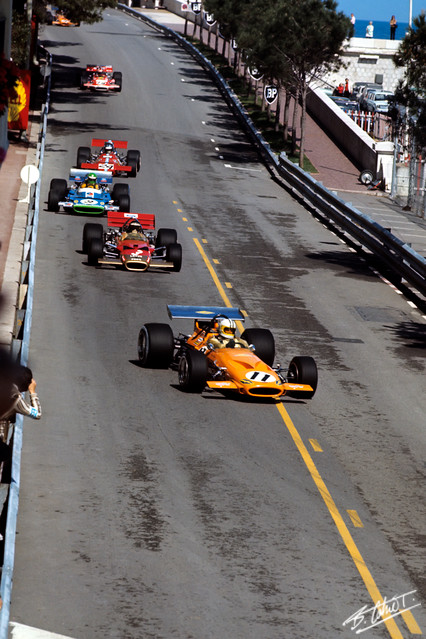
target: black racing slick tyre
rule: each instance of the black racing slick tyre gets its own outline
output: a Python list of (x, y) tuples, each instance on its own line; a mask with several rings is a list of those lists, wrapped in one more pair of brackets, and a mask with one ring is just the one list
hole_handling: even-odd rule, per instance
[(59, 210), (59, 202), (64, 199), (67, 193), (67, 181), (64, 179), (51, 179), (48, 197), (48, 210), (56, 212)]
[(166, 252), (166, 261), (173, 263), (173, 271), (178, 272), (181, 270), (182, 260), (182, 246), (178, 243), (168, 245)]
[(117, 92), (121, 92), (122, 88), (122, 73), (120, 72), (114, 72), (113, 74), (113, 78), (114, 82), (118, 85), (118, 88), (114, 90)]
[(85, 90), (87, 88), (83, 85), (88, 82), (89, 78), (89, 75), (87, 71), (83, 71), (81, 74), (80, 79), (80, 88), (81, 90)]
[(310, 399), (314, 396), (318, 382), (318, 374), (316, 362), (312, 357), (306, 356), (297, 356), (291, 360), (288, 371), (288, 381), (298, 383), (310, 385), (314, 391), (290, 391), (287, 395), (303, 399)]
[(208, 373), (208, 366), (207, 361), (204, 355), (198, 351), (192, 350), (187, 350), (180, 359), (178, 368), (179, 382), (180, 387), (187, 392), (196, 393), (202, 392), (206, 385)]
[(174, 339), (172, 329), (168, 324), (154, 323), (147, 323), (140, 329), (138, 340), (138, 357), (141, 365), (145, 367), (160, 368), (168, 368), (172, 361), (174, 350)]
[(113, 200), (118, 200), (120, 196), (124, 195), (130, 197), (129, 192), (129, 188), (128, 184), (122, 183), (118, 183), (116, 184), (115, 184), (112, 191), (111, 196)]
[(79, 147), (77, 153), (77, 168), (81, 169), (83, 163), (89, 163), (91, 158), (91, 149), (88, 147)]
[(140, 152), (136, 150), (129, 150), (127, 153), (127, 160), (126, 158), (127, 165), (132, 167), (132, 171), (129, 173), (129, 177), (135, 177), (138, 171), (140, 170), (141, 164)]
[(88, 254), (89, 247), (90, 243), (93, 239), (103, 240), (103, 227), (101, 224), (93, 223), (86, 223), (83, 228), (82, 243), (82, 251), (84, 254)]
[(155, 244), (156, 248), (162, 247), (166, 247), (172, 244), (176, 244), (177, 240), (177, 233), (175, 229), (163, 228), (159, 228), (156, 238), (156, 242)]
[(255, 349), (255, 354), (265, 363), (272, 368), (275, 357), (275, 341), (273, 335), (269, 329), (251, 328), (253, 329), (247, 329), (242, 333), (241, 337), (249, 343), (249, 345), (254, 345)]
[(117, 200), (117, 204), (119, 207), (119, 211), (124, 212), (129, 212), (130, 210), (130, 199), (129, 195), (123, 194), (118, 196)]
[(97, 238), (93, 238), (90, 242), (88, 246), (88, 264), (92, 266), (98, 266), (98, 260), (103, 257), (103, 244), (102, 240)]

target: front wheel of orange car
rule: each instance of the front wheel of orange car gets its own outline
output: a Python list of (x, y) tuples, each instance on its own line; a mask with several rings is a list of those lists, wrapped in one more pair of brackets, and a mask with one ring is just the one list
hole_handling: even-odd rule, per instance
[(288, 371), (288, 381), (296, 383), (306, 384), (311, 386), (313, 390), (311, 391), (292, 391), (287, 394), (291, 396), (304, 399), (310, 399), (314, 396), (318, 382), (318, 374), (316, 362), (312, 357), (306, 356), (297, 356), (291, 360)]
[(207, 361), (204, 355), (197, 351), (187, 350), (182, 356), (179, 362), (178, 374), (180, 387), (187, 392), (200, 393), (205, 387), (207, 380), (208, 370)]

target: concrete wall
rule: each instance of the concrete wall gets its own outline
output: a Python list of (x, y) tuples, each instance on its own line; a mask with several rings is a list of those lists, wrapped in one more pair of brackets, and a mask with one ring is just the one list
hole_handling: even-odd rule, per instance
[(341, 149), (349, 156), (360, 169), (370, 169), (375, 172), (377, 161), (376, 152), (374, 148), (374, 140), (364, 131), (341, 109), (321, 90), (315, 88), (308, 92), (307, 99), (307, 107), (309, 112), (331, 136), (338, 146)]
[(340, 70), (323, 76), (323, 79), (333, 87), (344, 81), (346, 77), (350, 79), (350, 86), (355, 82), (365, 81), (368, 82), (376, 82), (376, 76), (383, 76), (383, 87), (385, 90), (394, 91), (398, 84), (399, 80), (403, 78), (404, 72), (404, 68), (398, 68), (394, 65), (393, 58), (401, 42), (397, 41), (363, 38), (353, 38), (346, 42), (345, 51), (342, 59), (343, 65)]

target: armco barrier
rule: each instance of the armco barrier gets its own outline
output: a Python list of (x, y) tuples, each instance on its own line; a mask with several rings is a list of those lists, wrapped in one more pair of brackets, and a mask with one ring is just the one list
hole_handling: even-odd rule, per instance
[[(0, 639), (7, 639), (9, 629), (10, 607), (14, 562), (16, 529), (19, 499), (21, 454), (22, 449), (23, 415), (17, 415), (14, 428), (11, 478), (7, 503), (7, 517), (5, 533), (4, 555), (0, 586), (1, 607), (0, 614)], [(22, 262), (20, 285), (26, 289), (25, 302), (19, 312), (19, 319), (22, 324), (20, 332), (21, 340), (15, 337), (12, 350), (18, 357), (20, 363), (26, 366), (28, 359), (32, 314), (34, 275), (36, 244), (38, 226), (39, 206), (41, 182), (41, 177), (36, 186), (35, 193), (30, 199)], [(43, 162), (48, 110), (50, 98), (50, 72), (47, 76), (47, 84), (46, 101), (42, 108), (40, 132), (37, 146), (38, 168), (41, 176)], [(46, 69), (51, 69), (51, 56), (46, 51)]]
[(235, 93), (215, 67), (189, 42), (177, 32), (122, 4), (118, 4), (119, 9), (148, 24), (154, 29), (171, 38), (190, 53), (212, 77), (229, 106), (239, 120), (254, 143), (270, 171), (279, 176), (286, 187), (303, 199), (308, 207), (317, 211), (323, 216), (329, 219), (360, 245), (379, 257), (399, 279), (403, 279), (421, 295), (426, 297), (426, 259), (421, 256), (389, 231), (382, 227), (369, 217), (350, 205), (327, 189), (299, 167), (288, 160), (285, 154), (278, 156), (270, 150), (269, 146), (254, 125)]

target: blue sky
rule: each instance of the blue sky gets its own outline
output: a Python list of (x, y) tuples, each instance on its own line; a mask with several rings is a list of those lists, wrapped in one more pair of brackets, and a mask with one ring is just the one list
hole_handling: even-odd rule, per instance
[[(389, 21), (393, 13), (399, 21), (408, 23), (409, 19), (409, 8), (410, 4), (409, 0), (376, 0), (373, 2), (370, 0), (337, 0), (339, 11), (343, 11), (348, 17), (353, 12), (355, 17), (362, 20)], [(412, 0), (412, 16), (415, 17), (421, 13), (422, 9), (426, 9), (426, 0)]]

